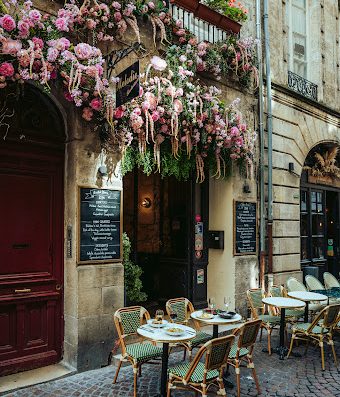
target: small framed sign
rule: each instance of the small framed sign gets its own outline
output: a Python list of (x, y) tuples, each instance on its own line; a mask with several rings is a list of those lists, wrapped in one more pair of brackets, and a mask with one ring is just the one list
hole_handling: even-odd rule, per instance
[(255, 255), (257, 252), (257, 202), (248, 202), (234, 201), (234, 255)]
[(78, 263), (82, 264), (86, 264), (114, 262), (120, 262), (122, 258), (122, 194), (121, 190), (102, 189), (87, 187), (79, 187), (79, 229), (78, 252)]
[(116, 94), (116, 107), (118, 107), (138, 96), (139, 96), (140, 85), (139, 82), (140, 68), (139, 61), (137, 61), (122, 72), (117, 76), (118, 80)]

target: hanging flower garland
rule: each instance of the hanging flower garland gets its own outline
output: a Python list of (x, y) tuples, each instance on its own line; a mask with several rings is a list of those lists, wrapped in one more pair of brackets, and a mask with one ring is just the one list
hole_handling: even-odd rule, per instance
[(216, 87), (202, 86), (190, 80), (194, 73), (185, 67), (174, 70), (167, 69), (167, 61), (155, 56), (152, 60), (142, 80), (140, 96), (129, 103), (116, 109), (114, 113), (115, 122), (122, 134), (124, 147), (123, 168), (123, 173), (131, 170), (135, 166), (142, 167), (145, 173), (160, 172), (162, 176), (174, 175), (179, 179), (188, 179), (196, 169), (196, 181), (200, 183), (204, 181), (208, 166), (213, 177), (218, 178), (226, 176), (229, 172), (233, 161), (245, 169), (248, 174), (251, 172), (256, 134), (250, 130), (242, 119), (242, 113), (236, 108), (240, 100), (236, 100), (226, 108), (219, 98), (220, 92)]

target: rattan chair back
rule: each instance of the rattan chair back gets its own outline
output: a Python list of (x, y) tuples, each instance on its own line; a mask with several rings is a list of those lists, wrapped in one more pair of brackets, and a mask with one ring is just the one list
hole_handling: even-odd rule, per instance
[(321, 282), (315, 277), (311, 275), (306, 275), (305, 280), (308, 290), (324, 290), (325, 288)]
[(287, 280), (287, 286), (288, 292), (295, 291), (307, 291), (307, 290), (303, 283), (302, 283), (294, 277), (289, 277)]
[(328, 272), (324, 272), (323, 276), (324, 282), (326, 289), (335, 288), (340, 288), (340, 284), (339, 282), (334, 275)]
[[(184, 378), (184, 381), (189, 382), (190, 379), (198, 364), (202, 359), (205, 355), (204, 362), (204, 377), (210, 371), (215, 369), (219, 369), (222, 367), (227, 365), (227, 361), (232, 344), (233, 345), (235, 337), (234, 335), (230, 335), (217, 338), (213, 339), (205, 343), (199, 350), (193, 360)], [(202, 382), (205, 383), (205, 378)]]
[(259, 318), (259, 320), (249, 321), (242, 325), (239, 330), (238, 349), (239, 350), (242, 348), (247, 348), (250, 350), (254, 345), (256, 341), (258, 333), (260, 329), (261, 323), (262, 322)]
[(283, 297), (283, 288), (282, 286), (272, 285), (269, 289), (269, 293), (271, 297)]
[(335, 304), (337, 305), (331, 305), (327, 306), (316, 316), (311, 324), (306, 331), (308, 333), (313, 333), (313, 330), (315, 326), (319, 326), (320, 325), (325, 328), (334, 328), (337, 324), (339, 315), (340, 305), (340, 304)]
[(264, 313), (265, 306), (262, 300), (265, 296), (265, 291), (260, 288), (256, 288), (258, 289), (251, 289), (247, 291), (247, 297), (251, 310), (253, 318), (257, 319), (259, 315)]
[(177, 318), (174, 320), (170, 318), (170, 322), (175, 322), (181, 324), (186, 324), (189, 322), (191, 313), (194, 312), (194, 308), (192, 304), (187, 298), (181, 297), (182, 298), (177, 298), (171, 299), (166, 302), (166, 309), (168, 316), (172, 312), (176, 314)]

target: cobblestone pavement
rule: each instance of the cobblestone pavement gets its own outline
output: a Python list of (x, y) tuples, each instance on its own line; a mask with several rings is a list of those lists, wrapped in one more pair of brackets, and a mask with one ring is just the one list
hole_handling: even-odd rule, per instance
[[(340, 396), (340, 372), (335, 366), (329, 346), (325, 347), (326, 370), (322, 372), (319, 348), (310, 347), (306, 356), (299, 358), (293, 357), (280, 362), (276, 353), (271, 356), (262, 352), (262, 348), (266, 347), (265, 339), (257, 344), (254, 357), (255, 365), (259, 378), (263, 396), (310, 397), (315, 396), (319, 397)], [(131, 366), (122, 368), (116, 385), (112, 385), (115, 367), (110, 366), (104, 368), (85, 372), (54, 381), (23, 389), (6, 395), (8, 397), (31, 397), (35, 396), (44, 397), (78, 396), (97, 397), (113, 396), (118, 397), (128, 397), (133, 396), (133, 376)], [(143, 374), (138, 380), (138, 397), (152, 397), (159, 391), (160, 365), (147, 365), (143, 365)], [(241, 372), (242, 396), (256, 396), (256, 388), (250, 376), (250, 370), (242, 368)], [(176, 397), (194, 396), (193, 392), (173, 391), (171, 396)], [(170, 363), (183, 358), (182, 351), (171, 355)], [(340, 359), (340, 334), (335, 343), (338, 356)], [(236, 390), (227, 390), (227, 396), (236, 396)], [(301, 346), (293, 350), (303, 354), (305, 348)], [(230, 381), (235, 382), (235, 376), (231, 367)], [(272, 338), (274, 347), (277, 343), (277, 338)]]

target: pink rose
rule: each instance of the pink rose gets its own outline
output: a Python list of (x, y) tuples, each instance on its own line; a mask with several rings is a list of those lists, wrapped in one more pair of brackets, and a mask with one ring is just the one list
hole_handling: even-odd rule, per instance
[(57, 18), (54, 23), (57, 29), (57, 30), (62, 31), (68, 32), (69, 30), (68, 23), (66, 18)]
[(2, 42), (2, 52), (3, 54), (7, 54), (15, 56), (17, 53), (17, 52), (21, 50), (22, 46), (21, 42), (17, 40), (7, 39), (6, 40)]
[(87, 28), (92, 30), (93, 29), (96, 27), (96, 22), (92, 19), (87, 19), (86, 22), (86, 26)]
[(115, 21), (117, 22), (121, 21), (122, 17), (122, 14), (119, 12), (115, 12), (114, 15)]
[(83, 112), (82, 117), (87, 121), (91, 121), (93, 116), (93, 112), (91, 108), (87, 107), (86, 106), (83, 110)]
[(165, 70), (167, 66), (167, 62), (163, 59), (157, 56), (153, 56), (151, 60), (151, 64), (154, 69), (158, 71), (163, 71)]
[(115, 1), (112, 3), (112, 7), (114, 7), (114, 8), (119, 10), (120, 8), (121, 10), (121, 4), (119, 2)]
[(174, 111), (177, 113), (181, 113), (183, 110), (183, 106), (182, 102), (178, 99), (175, 99), (173, 105)]
[(37, 10), (34, 9), (29, 12), (29, 17), (32, 22), (35, 23), (39, 22), (41, 19), (41, 13)]
[(18, 24), (18, 28), (20, 37), (22, 38), (26, 38), (28, 36), (30, 27), (28, 23), (24, 21), (19, 21)]
[(47, 60), (50, 62), (55, 62), (59, 54), (59, 51), (55, 48), (49, 48), (48, 51), (47, 56)]
[(99, 98), (94, 98), (90, 103), (90, 107), (95, 110), (98, 111), (102, 108), (102, 100)]
[(183, 28), (183, 21), (181, 20), (177, 20), (176, 22), (176, 26), (179, 28)]
[(32, 41), (34, 44), (34, 48), (37, 49), (43, 49), (44, 45), (44, 43), (42, 39), (37, 37), (33, 37), (32, 40)]
[(74, 51), (77, 57), (81, 60), (89, 59), (91, 57), (92, 53), (92, 48), (89, 44), (85, 43), (79, 43), (76, 47), (75, 45)]
[(14, 20), (10, 15), (6, 14), (1, 18), (0, 19), (0, 26), (5, 29), (5, 30), (10, 31), (14, 30), (16, 28), (16, 24)]
[(174, 33), (178, 36), (184, 36), (186, 33), (185, 29), (179, 29)]
[(12, 64), (7, 62), (5, 62), (0, 65), (0, 75), (7, 77), (12, 77), (14, 73), (14, 68)]
[(124, 109), (123, 111), (122, 107), (119, 107), (115, 109), (114, 112), (114, 117), (117, 119), (119, 119), (123, 117), (124, 115)]
[(152, 114), (152, 118), (154, 122), (158, 121), (160, 117), (159, 113), (156, 111), (155, 110)]

